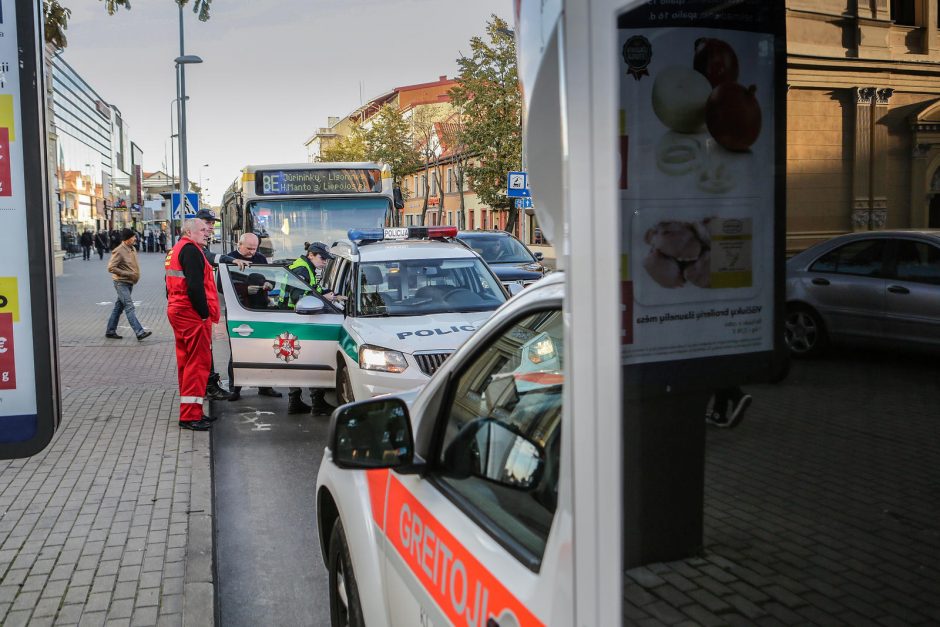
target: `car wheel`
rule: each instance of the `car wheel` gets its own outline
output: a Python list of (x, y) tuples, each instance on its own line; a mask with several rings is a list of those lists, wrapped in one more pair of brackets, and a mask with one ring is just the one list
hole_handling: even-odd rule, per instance
[(329, 574), (331, 627), (365, 627), (355, 577), (353, 572), (349, 550), (344, 530), (341, 521), (337, 519), (330, 535), (329, 552)]
[(784, 330), (785, 341), (792, 355), (796, 357), (811, 357), (819, 355), (824, 349), (827, 343), (827, 337), (823, 322), (819, 315), (812, 309), (807, 306), (788, 306)]
[(336, 389), (337, 399), (340, 405), (352, 402), (355, 400), (347, 367), (346, 367), (342, 357), (340, 357), (340, 363), (338, 367)]

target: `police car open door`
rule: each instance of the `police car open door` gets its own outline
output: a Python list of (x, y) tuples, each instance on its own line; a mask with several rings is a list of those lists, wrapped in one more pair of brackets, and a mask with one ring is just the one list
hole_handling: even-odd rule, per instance
[(304, 387), (331, 388), (335, 386), (336, 353), (343, 316), (329, 303), (313, 295), (298, 306), (299, 297), (310, 293), (310, 287), (282, 266), (254, 265), (241, 271), (234, 266), (221, 265), (218, 271), (225, 302), (226, 322), (233, 363), (233, 385), (242, 386)]

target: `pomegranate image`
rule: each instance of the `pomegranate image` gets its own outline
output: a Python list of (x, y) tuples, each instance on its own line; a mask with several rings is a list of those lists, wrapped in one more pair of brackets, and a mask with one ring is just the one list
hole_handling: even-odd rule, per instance
[(694, 57), (693, 66), (695, 70), (705, 76), (713, 87), (728, 82), (736, 82), (739, 74), (739, 65), (737, 56), (731, 46), (723, 40), (712, 38), (699, 38), (694, 45)]
[(706, 103), (706, 124), (709, 132), (719, 144), (730, 151), (741, 152), (748, 151), (760, 135), (762, 119), (760, 104), (755, 96), (756, 86), (745, 87), (737, 83), (727, 82), (719, 85), (713, 90)]

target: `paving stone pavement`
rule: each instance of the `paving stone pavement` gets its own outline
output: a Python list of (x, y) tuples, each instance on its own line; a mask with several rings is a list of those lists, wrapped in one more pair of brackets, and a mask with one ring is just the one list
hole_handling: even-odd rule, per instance
[(154, 334), (139, 343), (122, 315), (118, 332), (123, 340), (109, 340), (103, 336), (115, 293), (103, 261), (66, 260), (64, 274), (56, 280), (63, 420), (50, 446), (32, 458), (0, 462), (0, 625), (204, 625), (213, 623), (209, 434), (179, 430), (175, 356), (172, 332), (166, 319), (162, 254), (141, 254), (142, 278), (133, 293), (140, 322)]
[(820, 361), (795, 361), (789, 379), (778, 385), (747, 386), (755, 399), (743, 422), (735, 430), (709, 429), (706, 453), (705, 544), (702, 556), (629, 570), (624, 580), (624, 622), (645, 625), (940, 625), (940, 421), (937, 358), (839, 350)]

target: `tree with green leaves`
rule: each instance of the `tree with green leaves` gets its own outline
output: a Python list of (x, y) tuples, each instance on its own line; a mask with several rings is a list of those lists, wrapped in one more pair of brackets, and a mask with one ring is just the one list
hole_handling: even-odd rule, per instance
[[(43, 0), (43, 11), (45, 27), (45, 39), (47, 43), (60, 50), (67, 46), (67, 39), (65, 33), (71, 13), (70, 9), (61, 5), (59, 0)], [(211, 0), (193, 0), (193, 12), (197, 14), (200, 21), (208, 21)], [(114, 15), (120, 8), (131, 9), (130, 0), (99, 0), (104, 2), (108, 15)], [(186, 6), (190, 0), (172, 0), (181, 7)]]
[(400, 188), (403, 177), (415, 172), (420, 165), (420, 159), (413, 140), (410, 124), (403, 116), (401, 110), (387, 103), (372, 117), (370, 126), (364, 133), (368, 159), (390, 165), (395, 186)]
[(505, 193), (507, 173), (521, 168), (522, 131), (520, 125), (522, 106), (516, 61), (515, 40), (506, 22), (494, 14), (486, 25), (486, 39), (474, 36), (470, 41), (471, 54), (457, 59), (460, 70), (458, 84), (450, 91), (451, 101), (463, 114), (459, 140), (474, 160), (467, 165), (470, 186), (482, 202), (495, 209), (509, 210), (506, 231), (515, 230), (518, 212), (512, 200)]
[(365, 132), (359, 127), (355, 127), (350, 135), (338, 139), (321, 150), (320, 160), (326, 162), (358, 162), (371, 160), (368, 154), (368, 148)]

